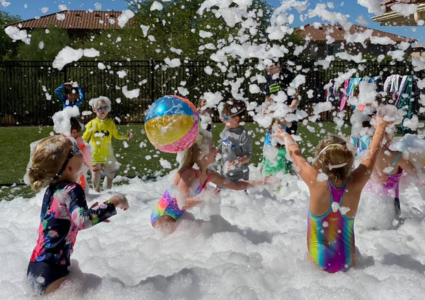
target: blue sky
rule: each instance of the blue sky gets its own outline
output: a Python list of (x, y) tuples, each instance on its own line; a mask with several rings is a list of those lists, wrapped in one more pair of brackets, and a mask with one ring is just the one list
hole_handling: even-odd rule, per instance
[[(0, 5), (0, 10), (6, 11), (14, 15), (19, 15), (24, 19), (28, 19), (59, 11), (59, 5), (66, 5), (67, 9), (82, 10), (95, 9), (95, 4), (100, 2), (102, 10), (122, 10), (126, 8), (127, 4), (125, 0), (73, 0), (63, 1), (41, 0), (5, 0), (11, 4), (5, 8)], [(368, 14), (367, 9), (357, 4), (357, 0), (338, 0), (334, 1), (310, 0), (309, 4), (312, 9), (318, 3), (324, 3), (333, 2), (334, 6), (334, 11), (350, 15), (350, 21), (354, 23), (360, 14), (369, 24), (365, 26), (372, 28), (397, 34), (417, 39), (421, 43), (425, 42), (425, 27), (383, 27), (371, 20), (372, 15)], [(278, 7), (281, 1), (277, 0), (267, 0), (273, 7)], [(294, 26), (305, 24), (299, 20), (298, 14), (295, 10), (296, 19)], [(321, 20), (316, 19), (311, 19), (306, 22), (310, 23)], [(49, 8), (47, 12), (43, 13), (41, 9), (45, 7)]]

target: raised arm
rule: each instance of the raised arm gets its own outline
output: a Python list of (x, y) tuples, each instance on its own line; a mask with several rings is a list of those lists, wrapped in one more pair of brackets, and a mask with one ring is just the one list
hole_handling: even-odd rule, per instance
[(85, 95), (83, 89), (80, 87), (78, 87), (79, 96), (79, 100), (78, 98), (77, 103), (80, 103), (76, 105), (80, 106), (83, 103), (85, 99)]
[(66, 87), (66, 84), (64, 83), (60, 85), (55, 91), (56, 96), (62, 101), (66, 100), (68, 98), (64, 95), (64, 91)]
[(292, 136), (287, 133), (281, 128), (276, 128), (273, 137), (277, 138), (279, 142), (285, 146), (295, 166), (295, 167), (299, 174), (302, 180), (310, 187), (317, 183), (317, 177), (319, 173), (316, 168), (310, 165), (306, 159), (303, 156), (298, 146), (294, 140)]

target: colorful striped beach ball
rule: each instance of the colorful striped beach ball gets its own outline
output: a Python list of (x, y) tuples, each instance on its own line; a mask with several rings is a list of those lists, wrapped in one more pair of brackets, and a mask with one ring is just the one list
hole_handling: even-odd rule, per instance
[(145, 121), (145, 130), (148, 138), (155, 148), (161, 151), (169, 153), (176, 153), (185, 150), (191, 146), (196, 140), (198, 132), (198, 125), (200, 117), (195, 106), (187, 99), (177, 96), (164, 96), (155, 101), (147, 111)]

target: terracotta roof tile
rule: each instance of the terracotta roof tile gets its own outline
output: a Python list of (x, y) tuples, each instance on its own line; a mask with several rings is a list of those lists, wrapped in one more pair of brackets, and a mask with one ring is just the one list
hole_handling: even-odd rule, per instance
[[(67, 10), (37, 18), (26, 20), (20, 22), (9, 24), (6, 26), (22, 24), (22, 29), (33, 29), (40, 28), (45, 29), (54, 27), (68, 29), (100, 30), (101, 29), (121, 29), (118, 25), (118, 17), (123, 13), (120, 11), (80, 11), (76, 10), (76, 11)], [(66, 17), (62, 20), (58, 19), (58, 15), (63, 15)]]
[[(304, 25), (304, 30), (301, 29), (301, 27), (297, 28), (297, 32), (304, 38), (308, 35), (311, 39), (311, 41), (322, 42), (326, 42), (327, 33), (336, 41), (333, 43), (338, 43), (345, 42), (345, 31), (341, 25), (322, 25), (317, 29), (313, 26), (309, 24), (306, 25)], [(387, 37), (394, 41), (398, 43), (402, 42), (406, 42), (413, 43), (417, 40), (411, 38), (405, 37), (390, 33), (377, 30), (373, 29), (372, 36)], [(350, 34), (361, 33), (371, 29), (363, 26), (357, 25), (352, 25), (350, 29)]]

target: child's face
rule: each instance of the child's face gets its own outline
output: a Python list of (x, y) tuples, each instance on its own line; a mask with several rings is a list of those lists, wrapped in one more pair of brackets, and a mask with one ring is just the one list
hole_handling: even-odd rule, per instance
[(69, 162), (68, 161), (68, 166), (66, 167), (65, 172), (67, 172), (70, 179), (74, 182), (78, 182), (83, 171), (83, 168), (85, 164), (83, 155), (80, 153), (71, 158)]
[(75, 139), (78, 139), (76, 138), (80, 137), (79, 132), (77, 130), (73, 129), (71, 132), (71, 136)]
[(266, 67), (266, 70), (268, 73), (273, 75), (279, 73), (281, 70), (280, 66), (275, 65), (271, 65), (273, 66)]
[(208, 165), (212, 164), (216, 161), (216, 157), (218, 153), (218, 151), (217, 149), (212, 142), (211, 142), (209, 146), (209, 150), (208, 154), (205, 154), (202, 158)]
[(228, 129), (234, 129), (239, 127), (240, 125), (239, 126), (240, 121), (240, 117), (238, 116), (234, 116), (234, 117), (226, 115), (221, 115), (221, 121), (226, 125), (224, 126)]
[(70, 92), (72, 93), (67, 94), (67, 97), (70, 102), (75, 102), (78, 98), (78, 94), (76, 93)]
[(109, 112), (109, 108), (105, 102), (98, 102), (96, 107), (93, 107), (93, 111), (95, 112), (98, 119), (102, 120), (106, 119)]
[(202, 100), (200, 105), (202, 106), (200, 107), (204, 107), (206, 104), (206, 100), (204, 99)]

